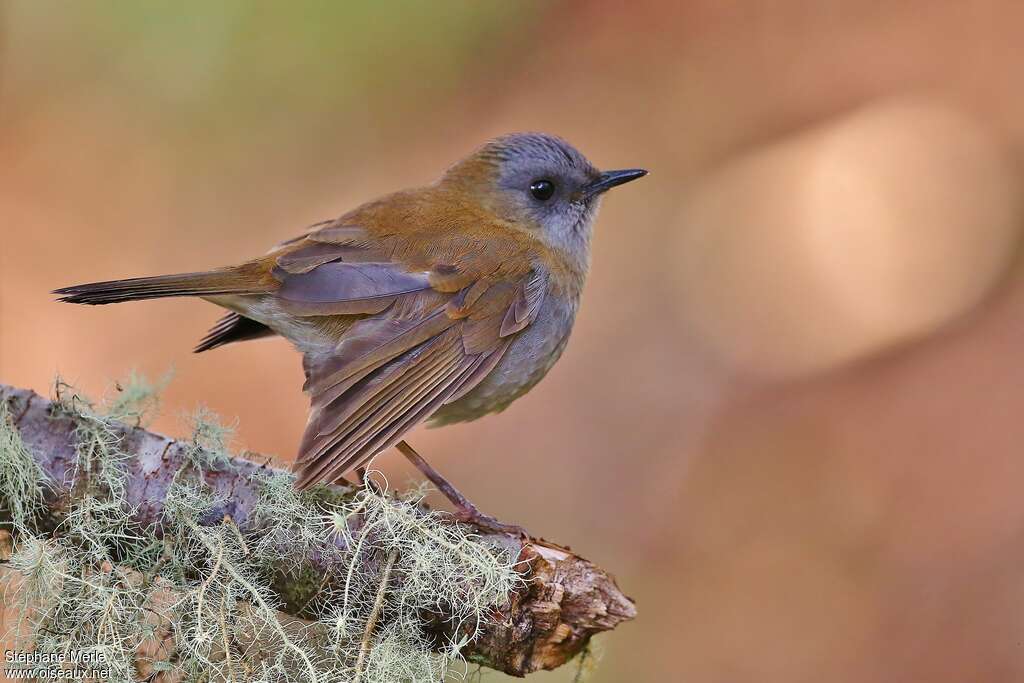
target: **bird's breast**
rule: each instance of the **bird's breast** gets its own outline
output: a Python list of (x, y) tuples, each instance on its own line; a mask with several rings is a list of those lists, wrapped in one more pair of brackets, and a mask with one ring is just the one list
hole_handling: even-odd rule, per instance
[(431, 426), (474, 420), (486, 414), (501, 411), (516, 399), (526, 393), (544, 377), (560, 356), (568, 341), (578, 306), (578, 298), (568, 298), (550, 291), (541, 306), (535, 321), (514, 339), (499, 363), (478, 385), (458, 400), (442, 407), (430, 419)]

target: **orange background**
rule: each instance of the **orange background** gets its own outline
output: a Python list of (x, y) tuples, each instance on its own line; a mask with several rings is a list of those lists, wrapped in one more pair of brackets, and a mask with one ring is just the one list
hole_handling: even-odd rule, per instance
[[(424, 182), (488, 137), (519, 129), (564, 135), (600, 167), (647, 167), (652, 175), (607, 197), (597, 228), (592, 272), (572, 342), (547, 379), (502, 415), (437, 431), (416, 430), (410, 440), (486, 511), (567, 544), (612, 571), (638, 603), (639, 619), (600, 639), (606, 653), (593, 681), (1004, 681), (1024, 679), (1024, 285), (1018, 265), (1024, 132), (1024, 5), (1008, 0), (656, 2), (468, 3), (45, 3), (11, 0), (0, 11), (0, 381), (47, 392), (55, 373), (97, 396), (133, 368), (153, 377), (176, 368), (156, 429), (182, 435), (182, 416), (202, 403), (238, 425), (237, 446), (291, 458), (306, 418), (299, 357), (281, 340), (251, 342), (196, 356), (188, 351), (220, 313), (201, 301), (174, 300), (98, 308), (58, 306), (47, 291), (83, 281), (202, 269), (251, 257), (313, 223), (387, 191)], [(399, 456), (388, 452), (375, 461), (395, 485), (414, 477)], [(535, 680), (571, 681), (568, 669)]]

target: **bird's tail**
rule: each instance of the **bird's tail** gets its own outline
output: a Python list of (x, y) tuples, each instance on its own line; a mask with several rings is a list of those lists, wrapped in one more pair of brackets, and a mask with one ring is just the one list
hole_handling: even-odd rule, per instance
[(54, 294), (61, 295), (58, 301), (70, 303), (97, 305), (166, 297), (193, 296), (206, 296), (230, 294), (253, 294), (269, 290), (261, 278), (240, 268), (202, 272), (178, 274), (117, 280), (77, 285), (54, 290)]

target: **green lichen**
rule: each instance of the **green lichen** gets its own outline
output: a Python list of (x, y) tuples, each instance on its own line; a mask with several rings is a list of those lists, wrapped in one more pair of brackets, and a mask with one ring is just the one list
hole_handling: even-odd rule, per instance
[(192, 435), (185, 453), (186, 458), (191, 465), (201, 470), (209, 470), (220, 471), (230, 468), (231, 464), (230, 444), (235, 432), (235, 425), (224, 424), (214, 413), (204, 406), (200, 406), (189, 416), (188, 420), (192, 427)]
[(13, 528), (19, 531), (27, 531), (29, 523), (43, 506), (45, 491), (49, 484), (48, 476), (34, 459), (26, 447), (13, 423), (7, 400), (0, 400), (0, 513), (9, 518)]
[[(114, 681), (138, 681), (150, 676), (186, 681), (413, 683), (464, 678), (468, 670), (458, 653), (497, 612), (520, 581), (513, 557), (421, 507), (422, 489), (401, 496), (389, 492), (385, 483), (350, 492), (322, 488), (297, 493), (290, 474), (258, 473), (259, 499), (252, 512), (253, 531), (244, 534), (230, 518), (210, 519), (222, 504), (198, 475), (201, 469), (229, 467), (229, 434), (208, 411), (197, 412), (186, 460), (168, 490), (164, 504), (163, 535), (134, 524), (125, 493), (127, 454), (121, 450), (120, 431), (108, 412), (141, 424), (154, 401), (151, 390), (137, 379), (124, 385), (103, 410), (65, 384), (58, 384), (58, 409), (75, 417), (78, 458), (75, 489), (68, 515), (52, 538), (41, 538), (21, 523), (5, 600), (21, 611), (16, 629), (26, 646), (42, 651), (102, 652)], [(27, 451), (16, 442), (0, 418), (0, 484), (13, 516), (25, 521), (41, 503), (38, 474)], [(277, 610), (285, 599), (309, 619), (289, 618)], [(312, 567), (310, 557), (320, 558), (319, 570)]]
[(106, 402), (105, 414), (107, 418), (138, 427), (148, 426), (149, 422), (159, 411), (161, 393), (173, 378), (173, 372), (169, 371), (156, 381), (152, 382), (132, 370), (127, 381), (123, 383), (118, 382), (114, 384), (114, 393)]

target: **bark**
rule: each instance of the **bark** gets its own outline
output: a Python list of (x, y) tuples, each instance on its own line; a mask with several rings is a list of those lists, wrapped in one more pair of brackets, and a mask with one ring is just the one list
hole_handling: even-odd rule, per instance
[[(525, 586), (510, 597), (510, 609), (462, 652), (471, 661), (518, 677), (537, 670), (557, 668), (581, 651), (594, 634), (612, 629), (636, 615), (634, 603), (619, 590), (612, 575), (567, 549), (539, 539), (522, 540), (518, 537), (478, 530), (517, 551), (524, 564)], [(54, 482), (64, 482), (49, 495), (43, 528), (52, 530), (60, 521), (73, 496), (72, 476), (77, 458), (75, 439), (76, 418), (54, 409), (54, 403), (32, 392), (0, 384), (0, 399), (8, 402), (10, 414), (26, 445)], [(135, 427), (125, 426), (120, 430), (122, 450), (134, 456), (129, 462), (128, 498), (139, 524), (159, 526), (167, 488), (185, 456), (187, 444)], [(206, 483), (225, 498), (224, 507), (210, 513), (210, 524), (218, 523), (227, 513), (244, 533), (253, 533), (250, 517), (258, 496), (251, 475), (270, 467), (259, 462), (270, 461), (248, 453), (249, 459), (233, 458), (233, 467), (202, 472)], [(309, 557), (299, 575), (310, 578), (305, 581), (282, 575), (274, 578), (273, 585), (287, 614), (302, 616), (301, 608), (324, 573), (323, 558)], [(366, 567), (367, 572), (379, 573), (379, 567)]]

